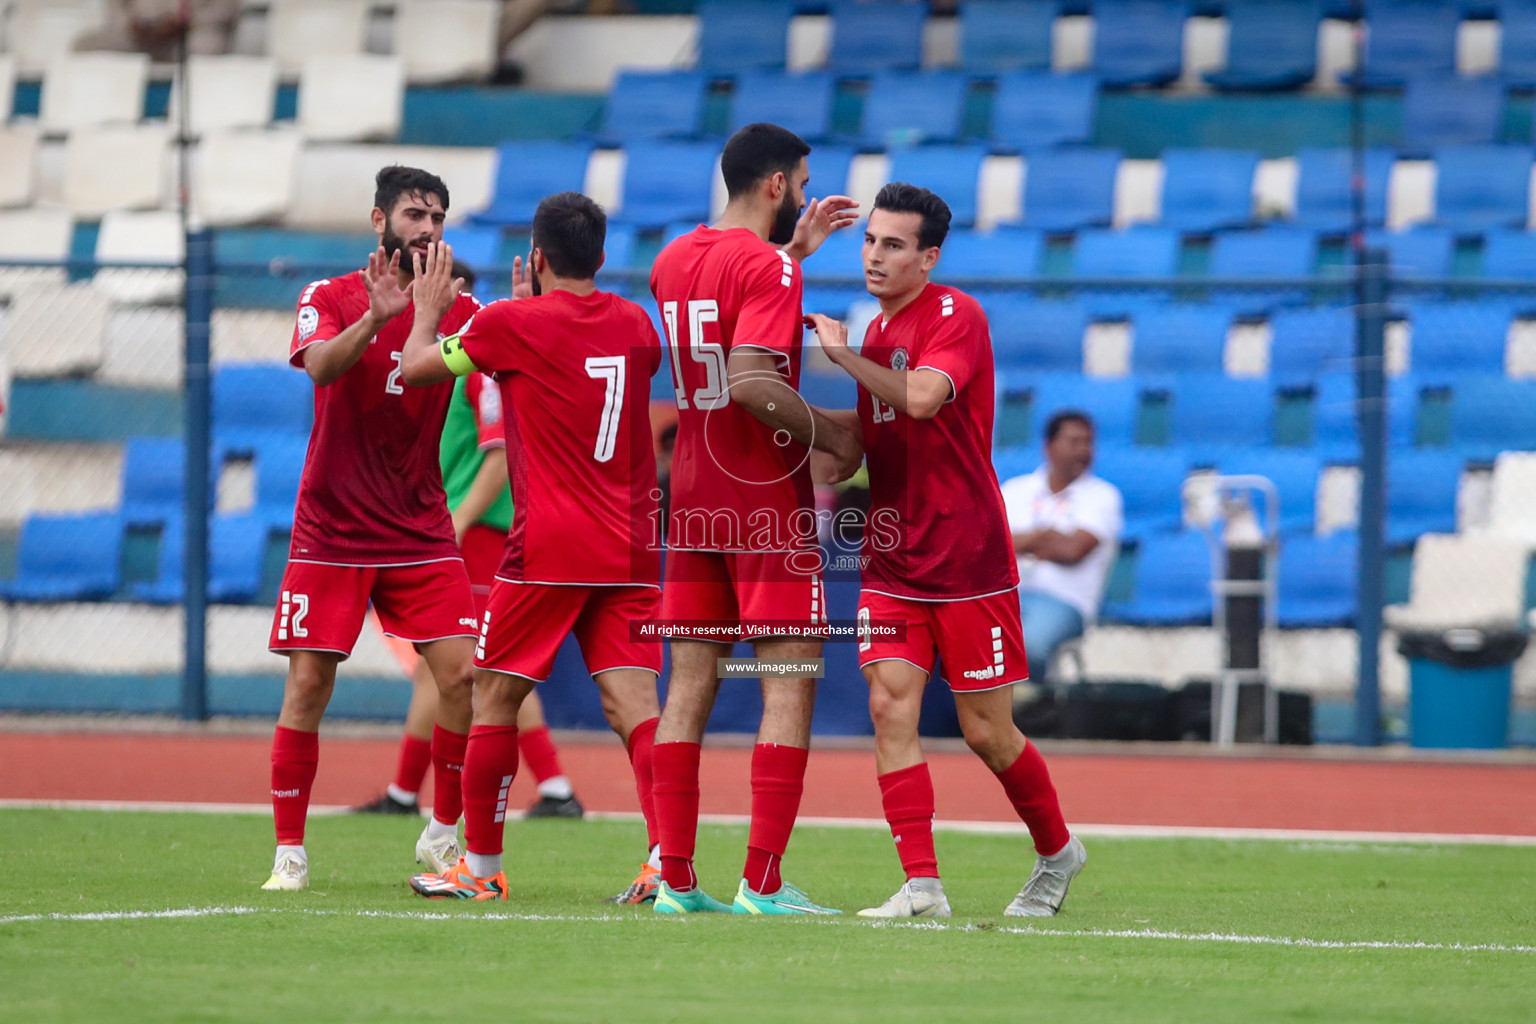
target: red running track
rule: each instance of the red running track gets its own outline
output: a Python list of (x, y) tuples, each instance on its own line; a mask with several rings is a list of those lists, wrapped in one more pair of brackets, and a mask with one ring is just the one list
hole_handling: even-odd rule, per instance
[[(1046, 752), (1069, 822), (1098, 824), (1515, 835), (1536, 836), (1536, 765), (1413, 761), (1353, 761), (1298, 757), (1224, 757), (1137, 753)], [(0, 799), (265, 803), (268, 799), (268, 739), (258, 736), (0, 732)], [(871, 750), (819, 749), (811, 755), (802, 815), (880, 819), (882, 815)], [(396, 746), (391, 740), (323, 737), (315, 804), (351, 804), (374, 798), (392, 777)], [(940, 820), (1012, 821), (1012, 811), (980, 762), (967, 752), (930, 753)], [(628, 759), (615, 739), (563, 743), (563, 763), (586, 807), (599, 811), (637, 811)], [(702, 812), (745, 815), (749, 808), (749, 748), (708, 748), (704, 754)], [(523, 771), (514, 786), (512, 804), (519, 806), (533, 801), (532, 779)]]

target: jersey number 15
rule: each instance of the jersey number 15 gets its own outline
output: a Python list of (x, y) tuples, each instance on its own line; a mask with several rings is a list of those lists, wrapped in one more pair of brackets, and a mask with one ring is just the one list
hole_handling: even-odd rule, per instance
[(662, 312), (671, 353), (672, 368), (678, 409), (687, 409), (691, 407), (703, 410), (713, 410), (729, 405), (730, 397), (727, 382), (727, 364), (725, 351), (721, 343), (705, 341), (705, 325), (719, 322), (719, 308), (715, 299), (687, 301), (688, 335), (687, 350), (692, 360), (705, 368), (705, 383), (689, 396), (684, 380), (681, 363), (682, 341), (679, 335), (679, 301), (667, 301), (662, 304)]

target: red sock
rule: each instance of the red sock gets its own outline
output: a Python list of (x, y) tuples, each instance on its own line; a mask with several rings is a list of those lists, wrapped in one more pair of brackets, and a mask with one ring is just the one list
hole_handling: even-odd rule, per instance
[(547, 726), (542, 725), (519, 733), (519, 750), (522, 759), (534, 775), (536, 781), (540, 783), (564, 774), (560, 761), (558, 752)]
[(930, 772), (926, 762), (878, 776), (885, 816), (889, 824), (901, 863), (908, 879), (923, 877), (938, 877), (937, 861), (933, 835), (933, 820), (935, 813), (935, 795)]
[(1043, 759), (1033, 744), (1027, 743), (1024, 750), (1014, 763), (997, 775), (1009, 800), (1030, 831), (1036, 851), (1043, 856), (1051, 856), (1061, 851), (1071, 838), (1064, 821), (1049, 771)]
[(434, 772), (433, 818), (443, 824), (456, 825), (463, 811), (462, 780), (468, 737), (434, 725), (431, 747)]
[(318, 761), (318, 734), (279, 726), (275, 729), (271, 753), (271, 789), (277, 845), (303, 845), (308, 806)]
[(749, 887), (761, 894), (777, 892), (782, 886), (780, 864), (795, 823), (801, 798), (808, 755), (808, 749), (778, 744), (759, 744), (754, 747), (751, 767), (752, 811), (747, 854), (743, 875)]
[(500, 854), (502, 850), (508, 791), (516, 774), (519, 759), (517, 727), (513, 726), (471, 726), (463, 767), (462, 785), (466, 848), (471, 852), (485, 855)]
[(662, 875), (669, 887), (678, 890), (692, 889), (697, 882), (693, 867), (699, 809), (699, 770), (701, 749), (698, 743), (674, 742), (653, 745), (653, 780), (652, 791), (661, 853)]
[(658, 836), (653, 793), (654, 765), (654, 736), (660, 718), (652, 718), (641, 723), (633, 729), (626, 745), (636, 783), (637, 794), (641, 810), (646, 823), (648, 849), (658, 845)]
[(402, 738), (398, 758), (394, 786), (403, 792), (416, 793), (420, 792), (428, 768), (432, 763), (432, 747), (431, 742), (406, 733)]

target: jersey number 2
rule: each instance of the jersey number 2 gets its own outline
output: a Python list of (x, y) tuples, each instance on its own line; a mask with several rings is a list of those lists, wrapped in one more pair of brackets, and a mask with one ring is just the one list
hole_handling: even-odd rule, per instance
[(604, 463), (610, 461), (614, 455), (625, 395), (626, 377), (626, 356), (590, 357), (585, 360), (585, 368), (588, 376), (605, 383), (605, 399), (594, 454), (595, 462)]
[[(689, 300), (686, 306), (688, 321), (688, 352), (694, 361), (704, 366), (706, 375), (705, 384), (695, 390), (691, 397), (693, 407), (703, 410), (712, 410), (729, 405), (730, 396), (727, 384), (727, 363), (725, 351), (721, 343), (705, 341), (705, 324), (719, 322), (719, 304), (713, 299)], [(690, 409), (690, 397), (685, 386), (681, 366), (682, 341), (679, 336), (679, 302), (669, 301), (662, 305), (663, 317), (671, 351), (676, 398), (679, 409)]]
[(404, 389), (401, 383), (403, 351), (390, 353), (394, 366), (388, 376), (385, 389), (387, 394), (400, 395), (404, 394)]

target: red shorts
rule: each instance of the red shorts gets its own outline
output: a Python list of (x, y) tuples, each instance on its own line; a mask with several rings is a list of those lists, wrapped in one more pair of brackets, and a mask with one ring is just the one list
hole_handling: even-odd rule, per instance
[(463, 561), (456, 558), (403, 566), (369, 567), (290, 561), (284, 575), (268, 648), (276, 652), (300, 650), (333, 652), (348, 657), (358, 637), (370, 599), (385, 634), (418, 644), (456, 636), (475, 637), (478, 622)]
[(499, 579), (494, 584), (482, 622), (475, 662), (477, 668), (515, 675), (541, 682), (548, 678), (563, 639), (574, 632), (590, 675), (621, 668), (640, 668), (659, 675), (663, 661), (660, 641), (632, 638), (630, 627), (633, 623), (654, 621), (661, 598), (655, 586), (604, 586), (515, 583)]
[(466, 531), (460, 548), (475, 602), (477, 621), (486, 608), (496, 573), (503, 558), (507, 539), (507, 533), (487, 525), (478, 523), (473, 525)]
[(827, 625), (825, 592), (822, 581), (820, 552), (726, 552), (691, 550), (671, 550), (667, 553), (661, 616), (663, 624), (684, 623), (715, 624), (736, 629), (735, 639), (748, 640), (784, 635), (787, 627)]
[[(976, 598), (951, 601), (916, 601), (870, 591), (861, 591), (857, 619), (860, 630), (859, 659), (861, 668), (878, 661), (894, 659), (908, 662), (932, 674), (936, 657), (942, 661), (942, 676), (954, 692), (979, 692), (1029, 680), (1017, 590), (1002, 593)], [(904, 639), (883, 639), (863, 634), (869, 624), (906, 624)]]

